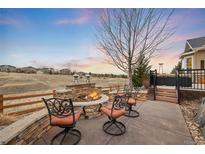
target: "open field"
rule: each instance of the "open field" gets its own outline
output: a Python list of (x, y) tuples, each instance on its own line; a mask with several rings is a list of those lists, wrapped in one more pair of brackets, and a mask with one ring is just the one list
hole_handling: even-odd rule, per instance
[[(66, 85), (73, 84), (73, 77), (70, 75), (58, 75), (38, 74), (32, 74), (12, 73), (8, 73), (0, 72), (0, 94), (8, 95), (13, 94), (27, 93), (31, 92), (34, 93), (35, 91), (39, 92), (40, 91), (44, 91), (64, 88)], [(119, 84), (125, 84), (127, 80), (128, 79), (118, 78), (105, 78), (91, 77), (91, 82), (95, 82), (97, 86), (109, 86)], [(81, 82), (85, 82), (85, 79), (81, 79), (80, 83)]]

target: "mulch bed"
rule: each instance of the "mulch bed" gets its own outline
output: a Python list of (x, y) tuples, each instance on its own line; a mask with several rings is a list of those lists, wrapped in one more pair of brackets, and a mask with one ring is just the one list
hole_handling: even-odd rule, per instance
[(180, 106), (185, 119), (186, 123), (191, 135), (192, 135), (192, 137), (196, 144), (200, 145), (201, 144), (205, 144), (205, 139), (202, 134), (201, 130), (199, 126), (200, 125), (196, 123), (195, 118), (195, 117), (197, 113), (199, 102), (199, 100), (194, 100), (196, 101), (185, 101), (181, 102), (181, 105)]

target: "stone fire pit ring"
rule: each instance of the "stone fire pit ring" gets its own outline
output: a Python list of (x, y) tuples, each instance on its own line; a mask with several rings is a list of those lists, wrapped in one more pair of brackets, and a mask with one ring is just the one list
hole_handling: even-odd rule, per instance
[(101, 98), (96, 100), (90, 101), (85, 101), (77, 102), (73, 102), (73, 106), (80, 106), (78, 107), (83, 106), (90, 106), (94, 105), (103, 104), (108, 102), (109, 98), (107, 95), (101, 94), (100, 96)]
[(101, 105), (102, 104), (107, 103), (109, 99), (109, 97), (103, 94), (101, 94), (100, 97), (100, 99), (91, 101), (75, 102), (73, 102), (73, 106), (78, 107), (83, 107), (84, 111), (84, 115), (85, 113), (84, 117), (87, 119), (97, 118), (98, 117), (102, 115), (100, 111), (99, 113), (99, 109)]

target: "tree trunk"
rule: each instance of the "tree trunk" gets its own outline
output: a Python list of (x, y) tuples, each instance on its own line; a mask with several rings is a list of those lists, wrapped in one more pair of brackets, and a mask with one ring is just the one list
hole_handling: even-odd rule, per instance
[(131, 67), (130, 65), (128, 72), (128, 85), (131, 90), (133, 87), (132, 76), (132, 72)]

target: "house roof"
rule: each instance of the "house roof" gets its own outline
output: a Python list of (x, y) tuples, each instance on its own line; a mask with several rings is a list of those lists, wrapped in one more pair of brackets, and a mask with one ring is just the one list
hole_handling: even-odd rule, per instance
[(197, 50), (198, 49), (205, 49), (205, 37), (198, 37), (200, 38), (195, 38), (187, 40), (186, 43), (184, 52), (181, 54), (181, 58), (183, 58), (185, 56), (193, 55)]
[(198, 37), (200, 38), (196, 38), (187, 40), (187, 41), (192, 48), (194, 49), (195, 48), (199, 48), (204, 46), (205, 48), (205, 37)]

